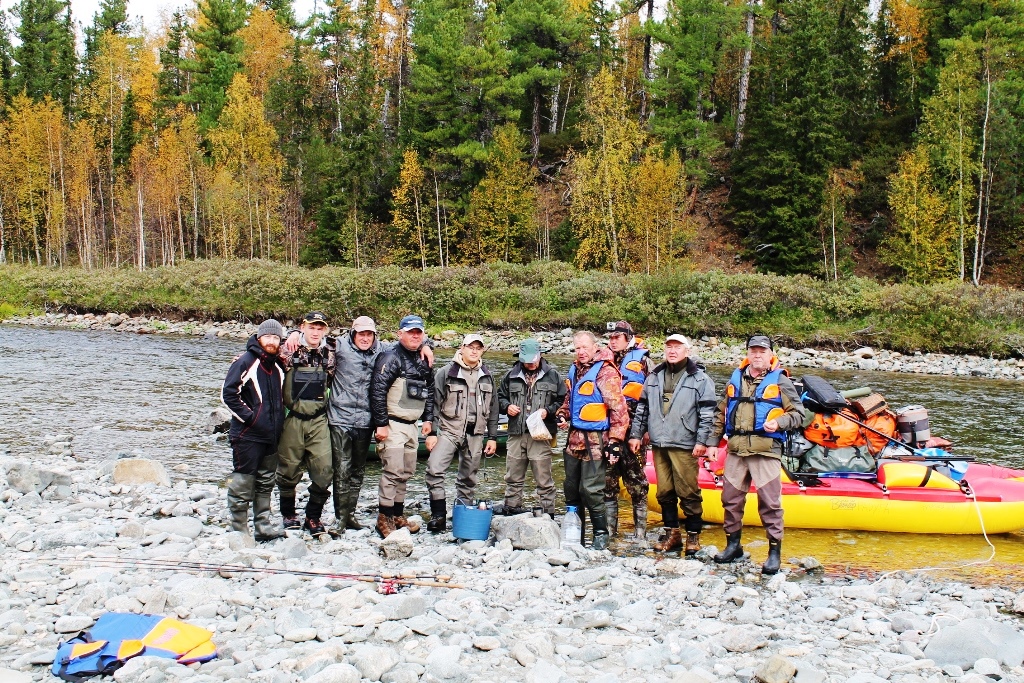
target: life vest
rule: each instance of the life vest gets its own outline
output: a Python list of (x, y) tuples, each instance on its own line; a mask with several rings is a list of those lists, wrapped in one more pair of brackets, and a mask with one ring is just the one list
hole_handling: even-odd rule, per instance
[(78, 683), (92, 676), (112, 674), (131, 658), (142, 655), (173, 659), (184, 665), (212, 660), (217, 656), (216, 647), (210, 639), (213, 634), (206, 629), (173, 619), (154, 614), (104, 613), (92, 627), (59, 645), (51, 670), (53, 675), (74, 683)]
[(320, 402), (324, 400), (327, 388), (328, 375), (327, 371), (328, 353), (324, 346), (322, 352), (317, 354), (309, 353), (310, 364), (301, 364), (298, 350), (293, 357), (291, 370), (289, 374), (290, 389), (289, 393), (293, 403), (300, 401), (313, 401)]
[(635, 401), (639, 401), (643, 386), (646, 376), (644, 372), (645, 368), (645, 359), (649, 353), (647, 349), (637, 347), (628, 351), (623, 358), (619, 368), (622, 376), (622, 392), (625, 398)]
[[(778, 366), (777, 360), (773, 359), (772, 364), (773, 368), (763, 378), (751, 397), (742, 397), (742, 376), (746, 361), (738, 369), (734, 370), (726, 388), (727, 406), (726, 410), (725, 431), (726, 436), (741, 435), (756, 435), (784, 442), (788, 439), (784, 431), (766, 432), (763, 427), (768, 420), (779, 418), (785, 414), (779, 380), (786, 371)], [(750, 431), (737, 431), (734, 426), (736, 409), (739, 403), (754, 403), (755, 413), (754, 429)]]
[(804, 429), (804, 436), (813, 443), (832, 449), (865, 446), (867, 442), (859, 424), (853, 421), (859, 419), (850, 409), (845, 409), (835, 414), (815, 414), (809, 426)]
[(607, 408), (603, 400), (603, 396), (597, 384), (597, 377), (605, 362), (599, 361), (594, 363), (578, 383), (576, 377), (577, 366), (573, 364), (570, 368), (568, 376), (569, 391), (571, 392), (570, 407), (571, 418), (570, 423), (573, 428), (588, 431), (606, 431), (610, 426)]

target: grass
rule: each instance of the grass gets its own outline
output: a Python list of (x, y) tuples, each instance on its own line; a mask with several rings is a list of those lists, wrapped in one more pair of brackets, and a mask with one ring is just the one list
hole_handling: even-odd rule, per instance
[(193, 261), (173, 268), (155, 268), (142, 273), (128, 269), (80, 270), (7, 265), (0, 267), (0, 320), (33, 311), (114, 312), (178, 318), (259, 320), (267, 316), (295, 319), (307, 310), (320, 309), (340, 325), (364, 313), (375, 318), (384, 330), (394, 328), (401, 317), (411, 311), (424, 316), (431, 331), (514, 328), (528, 330), (569, 327), (603, 330), (605, 321), (625, 319), (647, 335), (671, 332), (737, 338), (764, 332), (788, 346), (849, 347), (866, 344), (903, 351), (967, 353), (999, 357), (1024, 355), (1024, 292), (992, 286), (974, 287), (955, 282), (924, 286), (887, 285), (861, 278), (830, 284), (810, 278), (677, 270), (645, 276), (578, 270), (559, 262), (540, 262), (527, 265), (494, 264), (422, 271), (390, 267), (362, 270), (329, 266), (310, 270), (265, 261)]

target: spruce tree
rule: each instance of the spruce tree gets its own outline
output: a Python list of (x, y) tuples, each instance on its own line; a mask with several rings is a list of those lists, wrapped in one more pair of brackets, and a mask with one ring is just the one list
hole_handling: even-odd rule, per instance
[(86, 65), (90, 64), (99, 48), (99, 41), (106, 32), (124, 35), (128, 32), (129, 28), (127, 12), (127, 0), (100, 0), (99, 6), (100, 11), (94, 14), (92, 26), (86, 27), (84, 31), (85, 37), (85, 61)]
[(13, 94), (11, 88), (11, 81), (13, 69), (13, 48), (10, 40), (10, 36), (5, 13), (0, 12), (0, 117), (3, 116)]
[(235, 74), (241, 67), (240, 55), (243, 44), (237, 33), (245, 24), (248, 14), (245, 0), (200, 0), (198, 7), (201, 19), (187, 32), (195, 47), (195, 56), (183, 64), (184, 70), (191, 74), (191, 88), (184, 99), (197, 112), (201, 131), (207, 131), (215, 125), (226, 102), (226, 92)]
[(23, 93), (35, 101), (41, 101), (46, 95), (63, 105), (66, 111), (70, 109), (77, 71), (77, 56), (75, 50), (75, 39), (68, 0), (21, 0), (11, 12), (20, 20), (16, 33), (19, 43), (12, 53), (15, 63), (11, 80), (11, 90), (14, 94)]
[(783, 273), (823, 273), (818, 225), (827, 179), (832, 168), (847, 168), (862, 130), (862, 120), (868, 100), (865, 40), (866, 0), (796, 0), (785, 3), (772, 20), (774, 34), (765, 38), (766, 48), (755, 58), (748, 123), (741, 148), (732, 169), (733, 187), (730, 197), (734, 223), (743, 232), (759, 270)]
[(161, 118), (165, 120), (178, 103), (183, 101), (188, 92), (188, 75), (184, 69), (185, 55), (185, 44), (188, 28), (185, 16), (181, 11), (175, 11), (172, 16), (165, 44), (159, 49), (159, 60), (161, 68), (157, 75), (157, 98), (156, 105), (162, 114)]

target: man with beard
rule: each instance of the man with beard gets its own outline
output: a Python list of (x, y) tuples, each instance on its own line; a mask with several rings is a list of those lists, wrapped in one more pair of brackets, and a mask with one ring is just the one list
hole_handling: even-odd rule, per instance
[(253, 507), (255, 537), (259, 542), (281, 537), (284, 533), (271, 522), (271, 499), (278, 462), (278, 444), (284, 421), (284, 409), (282, 392), (285, 370), (278, 354), (284, 331), (280, 323), (272, 319), (261, 322), (256, 334), (248, 340), (246, 351), (235, 360), (229, 369), (222, 388), (222, 401), (232, 414), (229, 438), (232, 447), (233, 471), (229, 478), (227, 499), (232, 529), (248, 534), (249, 506)]

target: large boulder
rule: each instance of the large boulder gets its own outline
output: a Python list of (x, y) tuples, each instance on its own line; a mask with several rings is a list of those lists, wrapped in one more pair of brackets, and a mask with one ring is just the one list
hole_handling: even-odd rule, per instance
[(936, 662), (938, 666), (955, 665), (967, 670), (972, 667), (979, 659), (994, 659), (1011, 668), (1021, 665), (1024, 660), (1024, 635), (1010, 624), (990, 619), (967, 619), (959, 623), (944, 627), (933, 637), (924, 650), (926, 656)]
[(412, 539), (408, 528), (403, 527), (389, 534), (380, 545), (380, 551), (386, 559), (400, 559), (408, 557), (412, 554), (414, 548)]
[(231, 413), (222, 405), (211, 410), (206, 419), (206, 430), (208, 434), (224, 433), (228, 431), (230, 427)]
[(512, 544), (513, 548), (524, 550), (549, 549), (559, 548), (561, 535), (559, 526), (547, 516), (535, 517), (529, 514), (523, 514), (510, 517), (495, 517), (492, 522), (496, 542), (508, 539)]
[(145, 533), (150, 534), (165, 533), (191, 539), (195, 539), (202, 533), (204, 526), (202, 522), (196, 517), (169, 517), (152, 520), (145, 525)]
[(113, 483), (118, 484), (134, 485), (155, 484), (160, 486), (171, 487), (171, 482), (166, 470), (162, 464), (156, 461), (140, 458), (119, 459), (114, 466), (113, 473)]
[(53, 478), (53, 474), (39, 469), (28, 463), (16, 462), (7, 467), (6, 475), (9, 487), (22, 494), (40, 493), (50, 484)]

